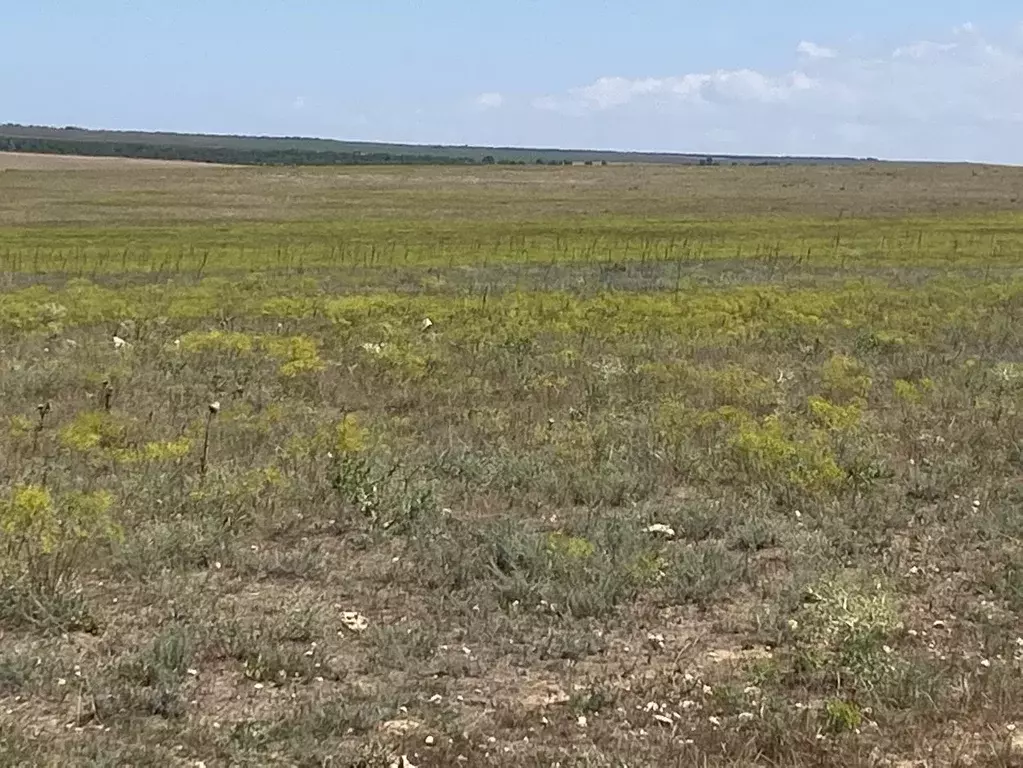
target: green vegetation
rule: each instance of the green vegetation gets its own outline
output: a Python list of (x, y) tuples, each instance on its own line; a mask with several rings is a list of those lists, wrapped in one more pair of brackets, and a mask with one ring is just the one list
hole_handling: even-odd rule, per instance
[(1005, 169), (879, 168), (690, 168), (177, 169), (166, 166), (0, 173), (0, 732), (0, 764), (403, 765), (668, 765), (1015, 765), (1023, 753), (1021, 488), (1023, 396), (1023, 218), (1012, 202), (1019, 173)]
[(186, 161), (240, 165), (377, 165), (398, 164), (433, 165), (452, 165), (475, 163), (471, 158), (407, 152), (393, 154), (389, 152), (349, 152), (288, 149), (236, 149), (225, 147), (184, 146), (169, 144), (117, 141), (119, 140), (96, 141), (55, 138), (4, 137), (0, 131), (0, 146), (4, 151), (58, 155), (112, 157)]
[(708, 166), (725, 163), (767, 165), (796, 163), (803, 164), (834, 164), (860, 162), (849, 158), (785, 158), (742, 156), (710, 156), (687, 154), (488, 147), (391, 144), (288, 137), (263, 137), (91, 130), (71, 126), (60, 128), (0, 124), (0, 151), (52, 154), (196, 161), (242, 165), (459, 165), (463, 164), (502, 165), (570, 165), (578, 162), (587, 165), (629, 162)]

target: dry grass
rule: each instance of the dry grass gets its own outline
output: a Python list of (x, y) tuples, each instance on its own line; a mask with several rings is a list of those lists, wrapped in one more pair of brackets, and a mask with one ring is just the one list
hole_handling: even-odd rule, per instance
[(799, 167), (675, 168), (656, 166), (541, 168), (419, 168), (233, 169), (180, 163), (92, 159), (9, 156), (34, 168), (81, 167), (81, 171), (60, 177), (40, 172), (14, 173), (0, 188), (0, 222), (16, 224), (86, 222), (117, 225), (167, 222), (377, 220), (466, 219), (514, 222), (560, 219), (627, 218), (632, 220), (787, 216), (825, 218), (902, 217), (955, 213), (1020, 212), (1021, 169), (978, 166), (883, 165), (828, 168)]
[[(4, 292), (0, 293), (0, 765), (389, 765), (403, 755), (414, 765), (1015, 766), (1023, 756), (1023, 562), (1019, 545), (1023, 427), (1023, 275), (1018, 265), (1017, 171), (997, 168), (671, 169), (656, 168), (295, 170), (132, 168), (64, 174), (24, 171), (0, 174)], [(838, 214), (858, 217), (839, 242), (802, 261), (771, 254), (778, 242), (833, 243)]]
[(81, 170), (104, 171), (128, 171), (149, 168), (183, 167), (209, 167), (205, 164), (196, 162), (133, 158), (70, 156), (9, 152), (0, 152), (0, 171), (9, 170), (36, 171), (76, 171)]

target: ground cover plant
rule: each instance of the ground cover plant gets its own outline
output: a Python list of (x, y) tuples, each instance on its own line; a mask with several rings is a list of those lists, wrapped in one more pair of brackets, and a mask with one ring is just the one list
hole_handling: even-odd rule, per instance
[(679, 765), (1006, 766), (1023, 764), (1023, 483), (1023, 226), (1017, 170), (979, 167), (699, 168), (234, 169), (121, 164), (5, 169), (0, 192), (0, 765), (396, 765), (600, 766)]

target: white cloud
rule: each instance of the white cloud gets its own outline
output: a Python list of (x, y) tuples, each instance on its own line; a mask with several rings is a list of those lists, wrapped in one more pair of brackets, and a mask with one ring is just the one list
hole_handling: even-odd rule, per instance
[(476, 105), (483, 109), (496, 109), (502, 107), (505, 100), (503, 94), (496, 92), (488, 92), (479, 95), (476, 99)]
[(704, 152), (744, 152), (760, 154), (870, 154), (884, 157), (1023, 161), (1023, 143), (1017, 141), (1023, 118), (1023, 36), (1010, 34), (995, 40), (972, 24), (951, 29), (943, 39), (909, 41), (881, 55), (866, 49), (837, 51), (804, 41), (797, 48), (789, 67), (771, 71), (740, 68), (636, 78), (609, 75), (560, 93), (537, 94), (531, 102), (536, 121), (558, 127), (541, 115), (553, 113), (573, 127), (575, 136), (596, 137), (602, 146)]
[(803, 56), (812, 59), (831, 59), (836, 58), (838, 54), (835, 50), (807, 41), (802, 41), (797, 47), (797, 52)]
[(817, 88), (819, 83), (801, 70), (778, 76), (773, 76), (749, 69), (740, 69), (662, 78), (631, 79), (620, 77), (604, 77), (587, 86), (574, 89), (562, 98), (548, 96), (537, 99), (534, 104), (537, 108), (568, 113), (610, 110), (653, 97), (679, 103), (699, 104), (741, 102), (766, 104), (787, 102), (802, 93)]
[(942, 54), (955, 50), (959, 45), (955, 43), (939, 43), (931, 41), (920, 41), (896, 48), (893, 54), (893, 58), (901, 58), (924, 59), (934, 56), (939, 56)]

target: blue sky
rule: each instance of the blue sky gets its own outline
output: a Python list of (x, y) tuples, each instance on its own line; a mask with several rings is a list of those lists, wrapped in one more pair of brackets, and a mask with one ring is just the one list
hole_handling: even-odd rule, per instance
[(604, 0), (375, 0), (367, 2), (256, 0), (64, 0), (11, 3), (0, 15), (0, 122), (229, 133), (308, 135), (367, 140), (714, 152), (874, 155), (884, 157), (1023, 162), (1023, 7), (1008, 0), (859, 0), (853, 4), (804, 0)]

